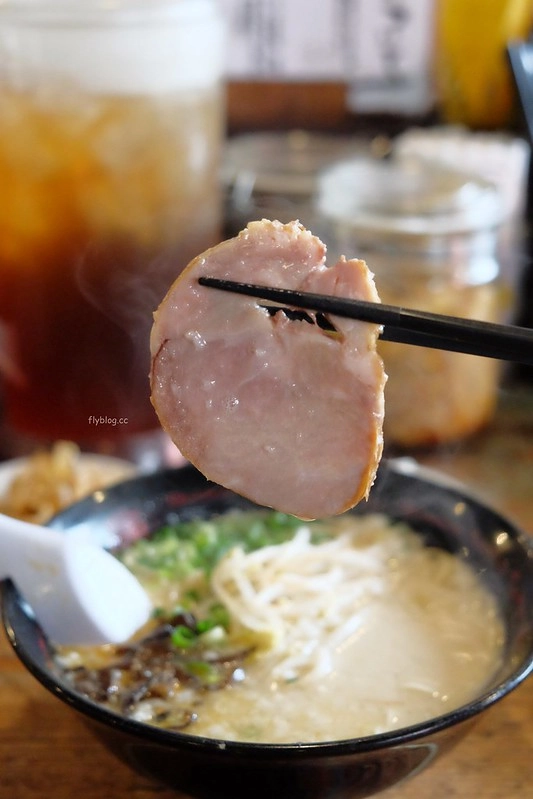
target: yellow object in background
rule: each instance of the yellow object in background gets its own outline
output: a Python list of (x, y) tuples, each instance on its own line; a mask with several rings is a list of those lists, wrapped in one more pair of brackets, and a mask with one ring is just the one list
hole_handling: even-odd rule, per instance
[(528, 39), (533, 23), (533, 0), (436, 0), (436, 54), (435, 73), (438, 104), (444, 122), (464, 124), (473, 128), (502, 128), (511, 120), (514, 97), (511, 72), (507, 62), (506, 47), (509, 41)]

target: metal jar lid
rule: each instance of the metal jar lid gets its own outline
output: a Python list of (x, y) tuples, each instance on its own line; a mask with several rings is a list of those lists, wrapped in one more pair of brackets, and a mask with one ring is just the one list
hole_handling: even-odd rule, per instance
[(356, 235), (392, 238), (399, 242), (420, 237), (442, 237), (494, 229), (503, 221), (503, 202), (498, 189), (490, 183), (466, 173), (450, 169), (430, 161), (404, 159), (397, 161), (390, 159), (354, 158), (337, 163), (322, 171), (318, 181), (316, 208), (323, 218), (351, 228)]

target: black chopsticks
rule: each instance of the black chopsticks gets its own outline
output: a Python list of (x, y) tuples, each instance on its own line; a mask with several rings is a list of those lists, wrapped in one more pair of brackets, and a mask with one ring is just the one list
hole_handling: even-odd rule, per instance
[(383, 326), (380, 338), (389, 341), (483, 356), (533, 365), (533, 330), (516, 326), (498, 324), (438, 314), (400, 307), (327, 295), (262, 286), (209, 277), (200, 277), (198, 282), (204, 286), (286, 305), (292, 308), (305, 309), (320, 313), (366, 321)]

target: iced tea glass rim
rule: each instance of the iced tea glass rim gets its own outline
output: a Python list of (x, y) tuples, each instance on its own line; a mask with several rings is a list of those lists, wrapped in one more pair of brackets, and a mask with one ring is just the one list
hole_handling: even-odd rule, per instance
[(218, 8), (214, 0), (116, 0), (112, 6), (108, 0), (40, 0), (24, 0), (24, 3), (8, 0), (5, 4), (0, 4), (0, 25), (7, 23), (26, 26), (62, 25), (66, 27), (82, 25), (104, 26), (111, 25), (140, 25), (149, 22), (153, 23), (174, 22), (178, 23), (199, 21)]

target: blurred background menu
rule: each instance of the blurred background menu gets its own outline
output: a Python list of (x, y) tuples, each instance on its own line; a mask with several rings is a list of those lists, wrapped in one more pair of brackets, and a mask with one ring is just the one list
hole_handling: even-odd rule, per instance
[(433, 97), (430, 78), (431, 47), (433, 28), (433, 0), (388, 0), (382, 3), (371, 0), (332, 0), (328, 2), (295, 0), (286, 3), (266, 0), (221, 0), (230, 26), (230, 46), (228, 54), (228, 75), (230, 79), (242, 80), (265, 79), (289, 81), (328, 81), (346, 83), (348, 88), (346, 98), (347, 110), (424, 113), (432, 107)]
[[(227, 72), (230, 83), (230, 124), (289, 125), (299, 114), (312, 127), (338, 127), (340, 120), (353, 122), (353, 115), (382, 112), (391, 117), (425, 118), (434, 111), (443, 120), (478, 127), (498, 128), (508, 125), (514, 112), (514, 93), (505, 54), (507, 43), (529, 38), (533, 16), (531, 0), (323, 0), (219, 0), (229, 29)], [(260, 82), (263, 91), (249, 107), (239, 101), (239, 90)], [(293, 104), (283, 101), (291, 89), (298, 87)], [(325, 82), (329, 88), (320, 95), (317, 87)], [(325, 115), (338, 104), (335, 114), (328, 120)], [(277, 118), (272, 114), (277, 99)]]

